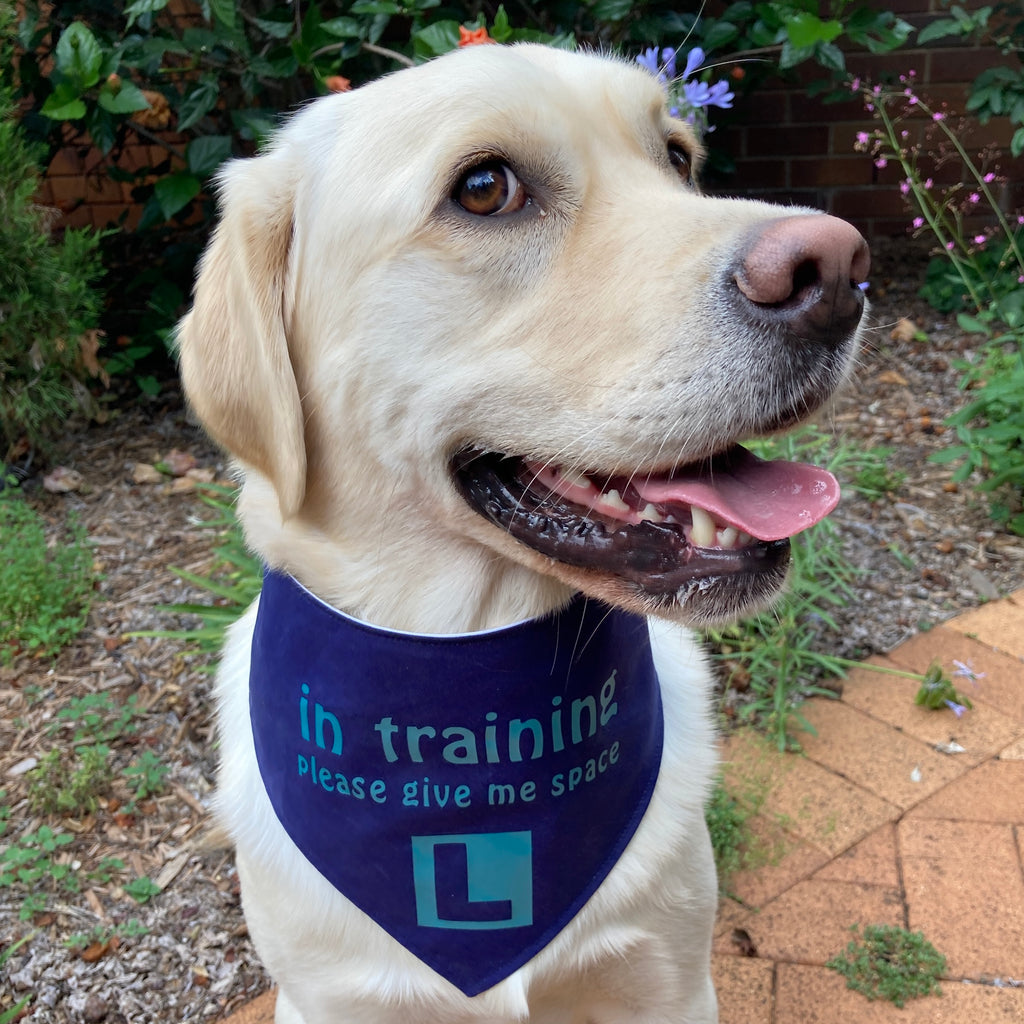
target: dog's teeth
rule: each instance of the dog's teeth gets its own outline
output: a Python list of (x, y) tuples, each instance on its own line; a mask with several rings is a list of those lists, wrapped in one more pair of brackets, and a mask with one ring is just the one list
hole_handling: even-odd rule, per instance
[(559, 470), (563, 480), (572, 485), (581, 488), (588, 489), (592, 486), (592, 482), (586, 475), (567, 469), (563, 468)]
[(740, 546), (747, 546), (753, 544), (753, 539), (751, 535), (743, 531), (739, 531), (737, 538), (737, 544)]
[(638, 513), (640, 519), (644, 521), (648, 521), (656, 523), (661, 523), (665, 521), (665, 517), (657, 510), (653, 503), (648, 503), (643, 510)]
[(690, 538), (694, 545), (700, 547), (713, 547), (716, 540), (716, 530), (714, 520), (708, 512), (695, 506), (691, 508), (692, 526)]
[(602, 493), (600, 499), (601, 504), (619, 511), (630, 511), (630, 506), (622, 499), (618, 490), (611, 489), (606, 492)]
[(718, 546), (724, 549), (733, 549), (737, 543), (739, 532), (736, 528), (729, 527), (717, 532), (717, 538)]

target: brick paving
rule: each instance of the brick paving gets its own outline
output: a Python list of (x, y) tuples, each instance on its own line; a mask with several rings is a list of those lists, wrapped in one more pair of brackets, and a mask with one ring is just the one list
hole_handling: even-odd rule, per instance
[[(751, 821), (763, 864), (734, 875), (716, 927), (713, 966), (720, 1002), (720, 1024), (1024, 1024), (1024, 590), (919, 634), (874, 664), (921, 673), (936, 659), (951, 672), (954, 658), (971, 666), (980, 679), (976, 686), (958, 680), (975, 705), (963, 718), (914, 706), (915, 681), (858, 667), (848, 676), (840, 701), (814, 700), (803, 708), (818, 735), (801, 734), (802, 754), (783, 754), (753, 732), (737, 732), (722, 744), (728, 788), (758, 807)], [(847, 989), (844, 979), (823, 965), (849, 942), (852, 925), (893, 924), (922, 932), (948, 959), (941, 995), (912, 1000), (902, 1010)], [(228, 1024), (272, 1024), (273, 994), (269, 993), (232, 1015)]]

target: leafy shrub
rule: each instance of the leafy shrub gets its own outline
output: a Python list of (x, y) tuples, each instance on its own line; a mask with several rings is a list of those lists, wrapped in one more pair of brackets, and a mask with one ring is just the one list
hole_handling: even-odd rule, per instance
[(48, 433), (75, 408), (88, 402), (88, 394), (79, 382), (83, 372), (82, 342), (96, 341), (87, 335), (97, 327), (101, 298), (92, 285), (100, 274), (96, 233), (89, 231), (67, 231), (61, 241), (52, 238), (48, 213), (33, 201), (39, 185), (40, 147), (28, 142), (15, 116), (16, 107), (11, 80), (12, 54), (10, 42), (12, 21), (10, 9), (0, 5), (0, 304), (0, 464), (13, 454), (17, 442), (34, 446), (44, 443)]
[(9, 664), (20, 651), (52, 656), (78, 635), (84, 625), (92, 600), (94, 581), (91, 552), (84, 528), (74, 515), (70, 515), (61, 541), (50, 548), (41, 517), (19, 497), (0, 497), (0, 664)]
[(826, 966), (846, 977), (848, 988), (860, 992), (870, 1000), (887, 999), (902, 1009), (908, 999), (942, 993), (938, 981), (946, 967), (946, 959), (924, 938), (923, 934), (888, 925), (871, 925), (864, 928), (863, 934), (850, 942), (843, 953), (828, 961)]
[[(843, 555), (841, 530), (828, 517), (792, 539), (790, 584), (781, 598), (769, 611), (731, 626), (707, 631), (715, 656), (731, 679), (742, 679), (751, 697), (739, 708), (739, 720), (749, 722), (773, 738), (780, 750), (798, 746), (792, 734), (794, 725), (809, 731), (811, 726), (797, 708), (804, 698), (813, 695), (835, 696), (818, 684), (822, 678), (842, 676), (851, 662), (830, 652), (836, 646), (831, 641), (839, 628), (829, 610), (847, 603), (857, 571)], [(867, 497), (877, 496), (877, 487), (898, 484), (898, 476), (885, 470), (886, 449), (859, 451), (850, 446), (835, 446), (831, 436), (812, 425), (798, 432), (749, 444), (760, 457), (804, 461), (826, 466), (858, 490), (865, 480)]]
[[(982, 339), (974, 357), (960, 362), (961, 387), (971, 399), (947, 420), (959, 442), (930, 457), (937, 463), (959, 463), (952, 480), (963, 483), (977, 473), (979, 490), (989, 496), (992, 516), (1015, 532), (1024, 534), (1024, 292), (1024, 216), (1011, 217), (1001, 208), (999, 187), (1003, 182), (991, 151), (973, 159), (962, 143), (963, 128), (946, 108), (935, 109), (917, 92), (912, 75), (903, 76), (898, 87), (860, 85), (867, 109), (879, 124), (873, 133), (860, 133), (857, 148), (871, 153), (877, 165), (897, 161), (904, 174), (900, 189), (917, 214), (913, 227), (930, 234), (938, 245), (938, 260), (931, 264), (923, 293), (943, 311), (966, 310), (958, 315), (960, 327)], [(946, 188), (938, 188), (927, 171), (933, 156), (938, 165), (955, 159), (962, 169), (961, 180)], [(906, 141), (923, 122), (925, 143), (911, 145)], [(994, 226), (983, 229), (974, 227), (983, 215)]]
[[(645, 46), (701, 47), (734, 63), (756, 50), (757, 61), (737, 71), (736, 87), (749, 88), (777, 66), (785, 71), (809, 60), (821, 65), (829, 79), (845, 66), (841, 43), (884, 51), (900, 44), (911, 28), (890, 13), (847, 0), (812, 5), (803, 0), (728, 3), (712, 18), (701, 12), (682, 12), (666, 0), (594, 0), (514, 7), (515, 24), (502, 6), (466, 0), (441, 5), (441, 0), (311, 0), (300, 5), (283, 0), (201, 0), (186, 18), (167, 0), (75, 0), (50, 6), (26, 0), (19, 25), (21, 101), (29, 108), (24, 121), (53, 154), (72, 141), (98, 147), (114, 180), (128, 183), (144, 214), (131, 244), (112, 238), (108, 248), (125, 249), (142, 270), (127, 268), (117, 307), (132, 309), (132, 324), (119, 315), (110, 336), (131, 335), (131, 343), (105, 352), (108, 373), (130, 373), (149, 352), (165, 344), (191, 286), (193, 267), (213, 215), (211, 179), (226, 158), (252, 154), (285, 113), (316, 95), (349, 87), (455, 48), (460, 43), (460, 25), (486, 29), (497, 42), (531, 40), (635, 53)], [(136, 138), (162, 154), (131, 170), (118, 164), (123, 149)]]

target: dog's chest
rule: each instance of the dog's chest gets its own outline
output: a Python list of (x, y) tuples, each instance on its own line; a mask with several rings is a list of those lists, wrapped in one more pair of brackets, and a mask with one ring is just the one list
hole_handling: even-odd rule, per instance
[(339, 614), (285, 575), (267, 573), (253, 640), (250, 679), (250, 715), (260, 772), (275, 812), (298, 849), (328, 881), (410, 951), (469, 995), (485, 990), (520, 967), (558, 934), (596, 890), (623, 852), (644, 814), (660, 768), (663, 733), (661, 700), (645, 620), (578, 598), (557, 615), (495, 631), (450, 637), (421, 636), (378, 629)]

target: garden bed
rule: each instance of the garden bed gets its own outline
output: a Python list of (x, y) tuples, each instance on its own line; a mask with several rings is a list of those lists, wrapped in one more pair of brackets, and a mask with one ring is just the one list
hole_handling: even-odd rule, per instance
[[(228, 470), (222, 458), (187, 417), (172, 384), (153, 404), (122, 409), (105, 424), (71, 429), (58, 447), (56, 461), (81, 473), (82, 487), (65, 494), (46, 493), (36, 477), (27, 484), (29, 498), (55, 529), (74, 507), (88, 530), (102, 577), (85, 633), (52, 662), (23, 657), (0, 671), (0, 808), (9, 814), (2, 843), (26, 845), (26, 837), (69, 836), (34, 861), (40, 875), (30, 890), (0, 887), (0, 950), (28, 935), (4, 967), (13, 985), (0, 990), (0, 1014), (21, 997), (33, 997), (24, 1019), (42, 1024), (109, 1021), (143, 1024), (220, 1019), (269, 984), (247, 937), (230, 850), (208, 815), (217, 759), (209, 684), (202, 659), (177, 641), (126, 637), (127, 633), (179, 626), (158, 606), (203, 597), (169, 570), (172, 565), (201, 574), (210, 569), (213, 537), (197, 525), (212, 516), (191, 484), (164, 478), (150, 484), (139, 470), (178, 449), (222, 479)], [(971, 346), (950, 318), (939, 317), (915, 297), (925, 266), (921, 251), (903, 242), (877, 245), (872, 291), (873, 322), (857, 374), (824, 422), (851, 446), (892, 448), (884, 479), (893, 489), (873, 500), (853, 494), (836, 511), (845, 557), (862, 571), (854, 581), (855, 599), (830, 611), (840, 628), (831, 650), (853, 658), (890, 649), (915, 632), (1024, 584), (1024, 539), (1001, 532), (988, 517), (985, 503), (966, 486), (950, 487), (948, 468), (927, 461), (947, 441), (942, 420), (962, 402), (955, 363)], [(46, 814), (28, 803), (32, 773), (55, 748), (67, 754), (76, 734), (109, 747), (112, 776), (98, 787), (93, 807), (77, 815)], [(138, 797), (139, 763), (166, 766), (167, 772), (153, 771), (153, 793)], [(46, 908), (21, 921), (26, 896), (36, 893)], [(729, 691), (723, 705), (734, 710), (745, 695)], [(65, 755), (65, 775), (76, 769)]]

